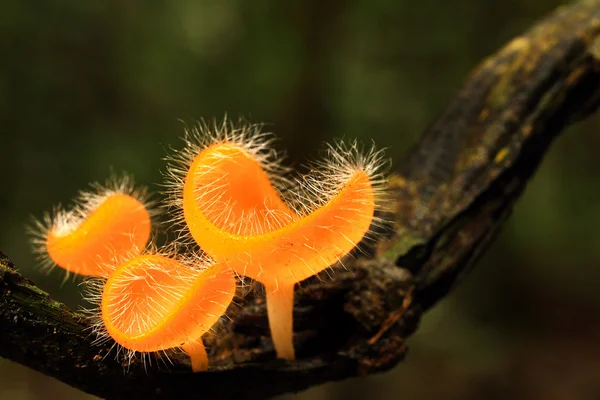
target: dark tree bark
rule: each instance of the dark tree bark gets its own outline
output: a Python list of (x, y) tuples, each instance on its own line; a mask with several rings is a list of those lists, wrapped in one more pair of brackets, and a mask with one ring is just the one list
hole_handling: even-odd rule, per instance
[(170, 355), (173, 364), (155, 364), (146, 371), (139, 360), (126, 367), (111, 354), (105, 358), (111, 344), (95, 346), (85, 317), (56, 302), (19, 273), (5, 255), (0, 258), (0, 355), (39, 371), (89, 393), (108, 398), (184, 397), (188, 392), (201, 399), (260, 398), (301, 390), (321, 383), (388, 370), (402, 360), (406, 352), (405, 340), (416, 330), (421, 314), (442, 298), (474, 264), (496, 234), (555, 137), (570, 124), (591, 114), (600, 102), (600, 0), (590, 0), (563, 7), (487, 59), (470, 74), (463, 87), (439, 118), (427, 129), (391, 182), (395, 199), (394, 227), (383, 241), (371, 248), (371, 257), (350, 260), (346, 270), (338, 270), (333, 280), (310, 279), (297, 288), (295, 315), (295, 342), (299, 359), (293, 362), (276, 360), (269, 337), (263, 298), (249, 293), (218, 336), (208, 338), (213, 362), (210, 372), (193, 374), (185, 355)]

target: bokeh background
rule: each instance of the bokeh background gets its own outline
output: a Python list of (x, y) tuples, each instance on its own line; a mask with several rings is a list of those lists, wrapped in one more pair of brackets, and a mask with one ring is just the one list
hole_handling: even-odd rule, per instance
[[(148, 2), (111, 0), (97, 1), (4, 0), (0, 5), (0, 228), (0, 246), (26, 275), (58, 299), (74, 307), (82, 304), (76, 280), (62, 284), (62, 271), (45, 275), (38, 270), (25, 233), (25, 224), (60, 202), (65, 203), (90, 182), (103, 181), (113, 172), (130, 171), (139, 183), (158, 190), (168, 146), (180, 147), (183, 128), (202, 118), (244, 117), (251, 121), (268, 123), (267, 129), (276, 133), (294, 165), (316, 155), (323, 141), (337, 136), (373, 140), (398, 162), (427, 125), (458, 90), (464, 77), (478, 62), (560, 4), (560, 0), (353, 0), (304, 1), (244, 0)], [(596, 117), (569, 129), (552, 148), (499, 238), (472, 274), (452, 294), (425, 316), (420, 330), (408, 342), (410, 350), (407, 360), (389, 373), (315, 388), (299, 395), (298, 399), (591, 399), (600, 398), (600, 291), (600, 186), (597, 182), (600, 119)], [(91, 398), (59, 382), (5, 360), (0, 360), (0, 399)]]

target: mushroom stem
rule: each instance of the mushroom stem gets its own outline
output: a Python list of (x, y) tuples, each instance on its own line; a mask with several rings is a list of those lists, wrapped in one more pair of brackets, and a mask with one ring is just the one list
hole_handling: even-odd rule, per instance
[(183, 345), (182, 348), (191, 358), (191, 363), (193, 372), (208, 371), (208, 356), (204, 345), (201, 338), (197, 341), (191, 341)]
[(293, 317), (294, 295), (294, 285), (280, 283), (279, 285), (265, 285), (266, 293), (266, 301), (269, 324), (274, 347), (277, 354), (277, 358), (291, 360), (295, 360), (295, 353), (293, 341)]

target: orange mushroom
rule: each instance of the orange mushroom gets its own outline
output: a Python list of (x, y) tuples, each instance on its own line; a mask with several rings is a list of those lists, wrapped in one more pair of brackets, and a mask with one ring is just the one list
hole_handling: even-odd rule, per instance
[(87, 276), (104, 276), (108, 273), (103, 266), (112, 263), (114, 259), (122, 256), (139, 254), (145, 247), (150, 237), (152, 211), (147, 208), (146, 192), (142, 189), (134, 189), (129, 177), (124, 177), (118, 180), (109, 181), (107, 186), (93, 185), (95, 190), (90, 192), (81, 192), (77, 200), (77, 205), (68, 211), (59, 208), (55, 210), (54, 216), (46, 215), (43, 222), (37, 221), (31, 231), (35, 250), (46, 266), (51, 267), (57, 265), (69, 272)]
[[(265, 285), (269, 322), (275, 349), (279, 358), (294, 359), (293, 332), (293, 300), (295, 284), (328, 268), (352, 250), (370, 230), (383, 181), (379, 172), (383, 164), (380, 152), (372, 151), (362, 154), (356, 144), (329, 148), (329, 161), (320, 164), (323, 170), (304, 177), (290, 202), (296, 202), (295, 210), (283, 202), (276, 187), (272, 185), (268, 172), (274, 169), (272, 159), (267, 165), (264, 158), (258, 157), (256, 149), (263, 146), (261, 139), (243, 132), (225, 137), (221, 134), (208, 143), (197, 140), (195, 145), (188, 135), (187, 157), (188, 164), (182, 168), (171, 168), (179, 195), (177, 199), (190, 234), (201, 248), (218, 262), (228, 263), (238, 274), (253, 278)], [(206, 128), (197, 134), (210, 134)]]
[(90, 296), (90, 300), (99, 304), (100, 308), (96, 329), (100, 336), (100, 341), (105, 337), (110, 337), (117, 343), (131, 352), (131, 356), (136, 352), (147, 353), (176, 348), (181, 348), (190, 356), (193, 372), (208, 370), (208, 357), (201, 338), (220, 318), (226, 311), (234, 296), (236, 288), (236, 280), (232, 270), (220, 264), (216, 264), (204, 259), (179, 258), (159, 253), (146, 253), (130, 259), (117, 267), (104, 284), (92, 285), (97, 287), (97, 293)]

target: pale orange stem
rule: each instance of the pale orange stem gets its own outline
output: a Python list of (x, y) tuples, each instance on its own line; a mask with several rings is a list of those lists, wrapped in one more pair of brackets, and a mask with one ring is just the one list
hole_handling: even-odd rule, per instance
[(295, 353), (293, 341), (293, 317), (294, 295), (294, 285), (285, 284), (281, 284), (275, 287), (265, 286), (266, 292), (266, 301), (269, 324), (274, 347), (277, 354), (277, 358), (291, 360), (295, 360)]
[(209, 362), (207, 353), (204, 345), (201, 338), (197, 341), (189, 342), (183, 345), (182, 348), (191, 358), (191, 363), (193, 372), (207, 371)]

